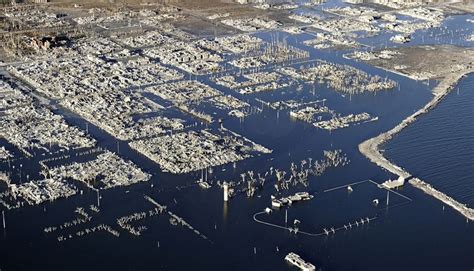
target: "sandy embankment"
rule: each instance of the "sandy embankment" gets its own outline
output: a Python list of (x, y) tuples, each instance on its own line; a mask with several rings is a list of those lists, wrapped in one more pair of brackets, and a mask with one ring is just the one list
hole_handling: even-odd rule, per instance
[[(391, 162), (382, 155), (379, 149), (379, 146), (392, 138), (396, 134), (413, 122), (421, 115), (427, 113), (439, 103), (453, 88), (456, 83), (465, 75), (474, 72), (474, 68), (472, 70), (456, 72), (444, 78), (432, 91), (434, 95), (432, 100), (422, 108), (402, 121), (402, 122), (390, 130), (375, 137), (367, 140), (359, 144), (359, 151), (367, 157), (372, 162), (394, 174), (407, 178), (411, 176), (407, 171)], [(451, 206), (464, 206), (464, 208), (454, 208), (468, 218), (474, 220), (472, 215), (468, 216), (467, 214), (473, 214), (473, 209), (469, 208), (465, 205), (455, 201), (451, 197), (449, 202), (442, 199), (445, 197), (434, 197)], [(414, 186), (426, 192), (428, 191), (425, 189), (421, 189), (420, 186)]]

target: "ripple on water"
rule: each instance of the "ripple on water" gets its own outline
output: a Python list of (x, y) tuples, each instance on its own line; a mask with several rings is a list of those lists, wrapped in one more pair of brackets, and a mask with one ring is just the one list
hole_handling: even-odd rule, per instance
[(386, 156), (397, 164), (405, 168), (411, 173), (458, 200), (471, 206), (474, 206), (474, 75), (472, 74), (462, 80), (446, 98), (433, 110), (420, 118), (413, 124), (396, 136), (384, 146)]

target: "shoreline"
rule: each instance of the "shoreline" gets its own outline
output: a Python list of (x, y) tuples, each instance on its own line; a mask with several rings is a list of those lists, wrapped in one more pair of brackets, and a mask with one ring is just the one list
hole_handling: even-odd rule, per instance
[[(444, 78), (432, 91), (433, 97), (425, 106), (406, 118), (400, 123), (393, 128), (375, 137), (369, 139), (359, 144), (358, 148), (361, 153), (372, 162), (384, 169), (396, 175), (401, 176), (406, 179), (412, 176), (411, 174), (401, 167), (391, 162), (383, 156), (379, 149), (380, 145), (386, 142), (405, 128), (412, 123), (416, 121), (418, 117), (428, 112), (435, 107), (438, 103), (442, 101), (445, 96), (449, 94), (459, 80), (466, 75), (474, 72), (474, 68), (467, 71), (460, 71), (452, 74)], [(474, 210), (466, 205), (462, 204), (434, 189), (424, 189), (424, 185), (414, 185), (413, 181), (408, 182), (415, 187), (432, 196), (450, 206), (470, 220), (474, 220)]]
[(409, 182), (411, 185), (421, 190), (425, 193), (441, 201), (447, 205), (451, 207), (463, 215), (468, 219), (474, 221), (474, 209), (467, 207), (467, 205), (461, 203), (440, 191), (436, 189), (429, 184), (424, 182), (417, 178), (412, 178)]

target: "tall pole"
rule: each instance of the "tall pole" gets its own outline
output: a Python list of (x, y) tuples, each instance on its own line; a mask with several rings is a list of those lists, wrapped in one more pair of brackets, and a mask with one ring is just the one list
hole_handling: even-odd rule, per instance
[(228, 195), (229, 191), (228, 191), (229, 189), (227, 181), (226, 183), (225, 181), (223, 185), (224, 193), (224, 201), (227, 202), (228, 200)]
[(2, 211), (2, 215), (3, 225), (3, 229), (7, 228), (6, 227), (5, 215), (5, 211)]
[(99, 208), (100, 206), (100, 196), (99, 189), (97, 189), (97, 204)]
[(387, 200), (386, 205), (389, 206), (389, 190), (387, 190)]

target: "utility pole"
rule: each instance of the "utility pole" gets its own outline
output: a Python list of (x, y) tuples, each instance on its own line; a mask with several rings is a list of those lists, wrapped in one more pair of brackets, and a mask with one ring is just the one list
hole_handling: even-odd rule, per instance
[(97, 207), (100, 207), (100, 194), (99, 189), (95, 190), (97, 191)]
[(2, 215), (3, 225), (3, 229), (6, 229), (5, 212), (6, 211), (2, 211)]
[(386, 201), (387, 208), (389, 205), (389, 195), (390, 191), (388, 189), (387, 191), (387, 203)]

